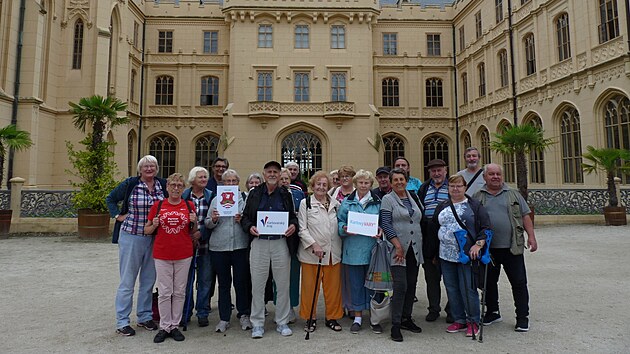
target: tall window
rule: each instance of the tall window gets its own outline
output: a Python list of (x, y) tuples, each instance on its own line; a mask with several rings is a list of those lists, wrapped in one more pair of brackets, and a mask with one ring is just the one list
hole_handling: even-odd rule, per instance
[(258, 72), (257, 79), (257, 101), (271, 101), (273, 97), (272, 96), (272, 81), (273, 73), (265, 71), (263, 72)]
[(438, 78), (431, 78), (426, 80), (425, 86), (426, 94), (426, 107), (443, 107), (443, 87), (442, 80)]
[(273, 29), (271, 24), (260, 24), (258, 28), (258, 48), (272, 48), (273, 46)]
[(464, 131), (462, 135), (462, 142), (463, 150), (464, 150), (472, 146), (472, 140), (470, 134), (466, 131)]
[(488, 132), (487, 128), (483, 127), (479, 134), (480, 141), (480, 145), (481, 153), (483, 157), (485, 163), (487, 164), (491, 163), (490, 137), (489, 130)]
[(582, 153), (580, 131), (580, 119), (578, 111), (572, 107), (567, 109), (562, 113), (561, 120), (561, 136), (562, 154), (563, 176), (563, 183), (583, 183), (583, 174), (581, 166), (582, 161), (581, 157)]
[(535, 74), (536, 70), (536, 61), (535, 50), (534, 35), (530, 33), (524, 39), (525, 52), (526, 66), (526, 71), (527, 75)]
[[(423, 158), (425, 164), (434, 159), (441, 159), (446, 162), (448, 167), (449, 161), (449, 152), (448, 143), (446, 139), (438, 135), (433, 135), (426, 138), (423, 144)], [(425, 169), (424, 179), (427, 180), (430, 178), (429, 171)]]
[(82, 20), (78, 19), (75, 24), (74, 31), (73, 50), (72, 65), (72, 69), (81, 69), (82, 61), (83, 42), (84, 32), (84, 24)]
[[(514, 183), (516, 179), (515, 178), (515, 158), (514, 154), (510, 154), (502, 153), (501, 155), (503, 160), (504, 180), (509, 183)], [(503, 133), (510, 128), (510, 124), (504, 124), (499, 127), (499, 133)]]
[(309, 73), (295, 73), (294, 86), (294, 102), (309, 102), (310, 98), (310, 86)]
[(479, 97), (482, 97), (486, 95), (486, 86), (485, 69), (485, 65), (483, 62), (478, 65), (478, 76), (479, 82), (478, 89)]
[(207, 105), (211, 105), (215, 106), (218, 105), (219, 91), (219, 79), (213, 76), (201, 77), (201, 90), (200, 105), (204, 106)]
[(304, 178), (309, 179), (317, 171), (323, 169), (322, 158), (322, 144), (319, 138), (315, 135), (306, 131), (300, 130), (289, 135), (282, 140), (281, 147), (281, 161), (284, 166), (289, 162), (295, 162), (297, 163)]
[(198, 138), (195, 143), (195, 166), (210, 166), (213, 161), (218, 155), (219, 138), (211, 134), (207, 134)]
[(176, 159), (177, 145), (174, 138), (165, 134), (161, 134), (152, 138), (149, 143), (149, 154), (154, 156), (157, 159), (159, 167), (159, 177), (166, 178), (171, 174), (176, 172)]
[(476, 38), (479, 39), (482, 35), (482, 24), (481, 11), (480, 11), (475, 14), (475, 26)]
[(155, 102), (156, 105), (173, 105), (173, 91), (174, 83), (173, 77), (169, 76), (160, 76), (156, 79)]
[(398, 79), (394, 78), (387, 78), (382, 80), (382, 105), (386, 107), (399, 106), (399, 83)]
[(397, 34), (395, 33), (383, 33), (383, 55), (397, 55)]
[(459, 43), (460, 51), (463, 51), (465, 48), (465, 31), (464, 26), (463, 26), (459, 28)]
[(440, 56), (441, 54), (441, 43), (440, 34), (427, 34), (427, 55), (430, 56)]
[(619, 31), (618, 15), (617, 4), (617, 0), (599, 0), (599, 13), (600, 19), (598, 28), (599, 32), (599, 39), (600, 43), (608, 41), (619, 36), (620, 32)]
[(500, 83), (501, 87), (505, 87), (508, 86), (509, 82), (508, 71), (508, 56), (507, 51), (504, 49), (499, 52), (499, 63)]
[(295, 34), (294, 32), (295, 40), (295, 48), (300, 49), (306, 49), (310, 47), (309, 38), (309, 26), (307, 25), (296, 25), (295, 28)]
[(334, 49), (341, 49), (345, 48), (345, 26), (343, 25), (335, 25), (331, 26), (331, 48)]
[(498, 23), (502, 21), (503, 19), (503, 0), (495, 0), (495, 15), (496, 23)]
[(467, 103), (469, 98), (468, 91), (468, 80), (467, 73), (463, 73), (461, 77), (462, 87), (462, 94), (464, 103)]
[(204, 31), (203, 34), (203, 52), (207, 54), (217, 54), (218, 52), (218, 31)]
[(135, 102), (135, 93), (136, 77), (137, 73), (135, 69), (132, 69), (131, 71), (130, 84), (130, 88), (129, 99), (131, 102)]
[(173, 31), (159, 31), (158, 38), (158, 52), (161, 53), (172, 53), (173, 41)]
[(393, 134), (388, 134), (383, 136), (384, 150), (384, 166), (393, 166), (395, 161), (396, 157), (401, 156), (405, 157), (405, 145), (403, 139), (399, 135)]
[(331, 82), (331, 101), (346, 101), (346, 88), (347, 90), (346, 81), (346, 73), (332, 73)]
[[(604, 109), (604, 118), (606, 138), (606, 143), (608, 148), (618, 148), (630, 150), (630, 101), (626, 96), (617, 95), (609, 100), (606, 104)], [(622, 179), (622, 183), (626, 184), (630, 184), (630, 176), (626, 174), (617, 176)]]
[[(544, 155), (544, 151), (531, 151), (529, 157), (529, 167), (530, 183), (545, 183)], [(534, 116), (531, 120), (526, 123), (536, 127), (542, 129), (542, 122), (539, 116)]]
[(556, 29), (558, 52), (558, 60), (562, 61), (571, 57), (570, 45), (569, 22), (569, 18), (567, 13), (563, 13), (557, 18), (556, 23)]
[(136, 47), (138, 47), (139, 43), (139, 28), (140, 24), (138, 22), (134, 21), (133, 34), (133, 45)]
[(134, 153), (136, 146), (136, 133), (132, 130), (128, 132), (127, 141), (127, 149), (128, 147), (127, 156), (127, 160), (128, 176), (133, 176), (137, 175), (136, 167), (133, 161), (136, 161), (136, 157)]

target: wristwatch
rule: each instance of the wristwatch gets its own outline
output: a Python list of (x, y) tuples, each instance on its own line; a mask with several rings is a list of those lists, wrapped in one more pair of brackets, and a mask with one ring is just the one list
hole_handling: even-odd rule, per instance
[(483, 247), (484, 245), (484, 241), (482, 240), (477, 240), (475, 244), (480, 247)]

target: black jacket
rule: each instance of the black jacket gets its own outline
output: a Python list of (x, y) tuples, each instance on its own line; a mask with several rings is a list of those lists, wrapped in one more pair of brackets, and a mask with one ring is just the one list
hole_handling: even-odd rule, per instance
[[(464, 248), (466, 255), (474, 243), (478, 240), (485, 240), (487, 237), (486, 231), (492, 228), (488, 212), (482, 204), (477, 200), (472, 198), (468, 198), (468, 202), (472, 210), (475, 217), (475, 226), (467, 225), (468, 233), (467, 242)], [(443, 209), (450, 208), (451, 202), (449, 199), (440, 203), (436, 208), (432, 222), (439, 227), (438, 215)], [(474, 239), (471, 238), (471, 234), (472, 236)]]
[[(250, 234), (251, 227), (257, 225), (256, 221), (258, 209), (263, 194), (266, 190), (266, 182), (250, 190), (240, 224), (244, 231), (250, 235), (250, 242), (255, 236)], [(285, 211), (289, 213), (288, 218), (289, 224), (295, 225), (295, 233), (287, 238), (286, 239), (291, 255), (297, 254), (299, 244), (298, 229), (298, 220), (293, 207), (293, 197), (289, 190), (278, 185), (277, 187), (279, 191)]]

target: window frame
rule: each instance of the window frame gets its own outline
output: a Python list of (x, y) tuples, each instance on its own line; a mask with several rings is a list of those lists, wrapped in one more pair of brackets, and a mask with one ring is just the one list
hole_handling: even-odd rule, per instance
[(333, 24), (330, 28), (331, 41), (330, 44), (331, 49), (346, 49), (346, 26), (343, 24)]
[(503, 12), (503, 0), (495, 0), (495, 19), (497, 24), (503, 21), (504, 17)]
[[(310, 49), (310, 26), (306, 24), (296, 24), (294, 27), (294, 49)], [(305, 34), (304, 32), (299, 33), (298, 29), (304, 29), (306, 30)]]
[[(297, 71), (293, 73), (294, 81), (294, 91), (293, 89), (294, 97), (294, 102), (310, 102), (310, 72), (302, 71)], [(303, 80), (305, 76), (306, 80)], [(307, 83), (304, 85), (305, 81)]]
[(426, 35), (427, 45), (427, 56), (441, 56), (441, 34), (439, 33), (430, 33)]
[[(273, 82), (274, 72), (267, 70), (261, 70), (257, 72), (257, 76), (256, 95), (257, 101), (262, 102), (266, 102), (273, 101)], [(264, 80), (261, 85), (261, 79)]]
[(481, 14), (481, 10), (476, 13), (475, 14), (475, 27), (476, 39), (480, 39), (483, 34), (483, 27)]
[(500, 87), (502, 88), (507, 87), (509, 84), (508, 59), (508, 54), (506, 49), (501, 49), (503, 50), (500, 50), (498, 55), (499, 59), (499, 69)]
[[(209, 75), (201, 77), (200, 94), (200, 106), (219, 106), (219, 87), (220, 79), (216, 76)], [(205, 96), (206, 100), (203, 100)], [(206, 89), (204, 93), (204, 88)], [(210, 101), (210, 103), (207, 102)]]
[[(347, 72), (343, 71), (335, 71), (330, 73), (331, 85), (331, 102), (347, 102), (348, 95), (347, 92), (348, 88), (347, 83)], [(341, 83), (339, 82), (339, 78), (343, 79)]]
[[(169, 75), (158, 75), (155, 80), (155, 98), (154, 105), (161, 105), (172, 106), (174, 102), (174, 77)], [(162, 81), (167, 80), (166, 83)]]
[(397, 55), (397, 33), (385, 32), (387, 33), (382, 33), (383, 45), (383, 55)]
[(558, 61), (561, 62), (570, 58), (571, 58), (570, 37), (570, 29), (569, 18), (568, 13), (564, 12), (556, 18), (555, 24), (558, 55)]
[(478, 87), (478, 93), (479, 97), (483, 97), (487, 95), (486, 81), (485, 64), (486, 63), (482, 62), (477, 65), (478, 73), (479, 84)]
[(598, 26), (599, 40), (600, 44), (611, 40), (620, 36), (619, 23), (619, 16), (617, 2), (616, 0), (599, 0), (599, 22)]
[(173, 30), (158, 30), (158, 53), (173, 53)]
[(469, 98), (468, 83), (468, 79), (467, 72), (463, 72), (461, 77), (462, 83), (462, 89), (463, 101), (468, 104)]
[(257, 30), (257, 48), (273, 48), (273, 25), (268, 23), (259, 23)]
[(203, 32), (203, 54), (218, 54), (218, 47), (219, 31), (215, 30), (207, 30)]
[(425, 107), (444, 107), (444, 101), (443, 80), (437, 77), (433, 77), (425, 80)]
[(84, 36), (85, 26), (83, 21), (80, 17), (75, 23), (73, 35), (73, 41), (72, 64), (72, 70), (80, 70), (82, 67), (82, 60), (83, 52)]
[(382, 79), (381, 85), (382, 91), (382, 103), (381, 101), (383, 107), (400, 107), (400, 88), (399, 79), (394, 77), (387, 77)]
[(525, 35), (523, 40), (525, 49), (525, 63), (526, 75), (529, 76), (535, 74), (537, 70), (536, 67), (536, 59), (535, 42), (535, 38), (533, 33), (529, 33)]

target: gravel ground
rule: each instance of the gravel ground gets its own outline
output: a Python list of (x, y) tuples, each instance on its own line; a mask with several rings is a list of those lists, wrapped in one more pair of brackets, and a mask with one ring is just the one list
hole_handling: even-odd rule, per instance
[[(403, 331), (404, 343), (395, 343), (389, 339), (389, 323), (385, 324), (385, 333), (376, 336), (366, 327), (357, 335), (349, 333), (350, 319), (341, 320), (344, 331), (336, 333), (320, 325), (309, 341), (304, 341), (303, 320), (293, 325), (294, 335), (285, 339), (275, 332), (273, 322), (273, 306), (269, 306), (272, 313), (267, 319), (265, 338), (252, 341), (249, 331), (241, 331), (236, 320), (225, 334), (213, 333), (214, 326), (218, 321), (218, 310), (210, 314), (211, 327), (199, 328), (194, 320), (185, 334), (186, 340), (180, 343), (170, 340), (158, 345), (151, 342), (155, 333), (140, 329), (135, 337), (122, 337), (115, 334), (114, 298), (118, 282), (117, 247), (106, 241), (81, 241), (75, 235), (19, 234), (0, 241), (0, 287), (0, 314), (5, 325), (0, 343), (0, 353), (53, 352), (88, 353), (129, 352), (133, 353), (181, 351), (185, 352), (308, 353), (440, 352), (553, 353), (628, 353), (630, 338), (627, 303), (630, 298), (630, 265), (626, 260), (630, 251), (630, 227), (612, 227), (589, 225), (573, 226), (547, 226), (536, 229), (540, 249), (535, 253), (526, 255), (531, 297), (530, 332), (514, 333), (514, 312), (509, 284), (503, 274), (500, 293), (503, 322), (484, 328), (484, 343), (475, 343), (462, 334), (445, 333), (446, 324), (442, 318), (430, 324), (424, 321), (426, 302), (424, 283), (422, 274), (417, 289), (418, 301), (414, 308), (414, 317), (423, 330), (421, 335)], [(319, 300), (319, 312), (323, 314), (323, 301)], [(212, 308), (217, 309), (216, 298), (212, 298)], [(135, 328), (135, 318), (133, 314), (131, 323)]]

